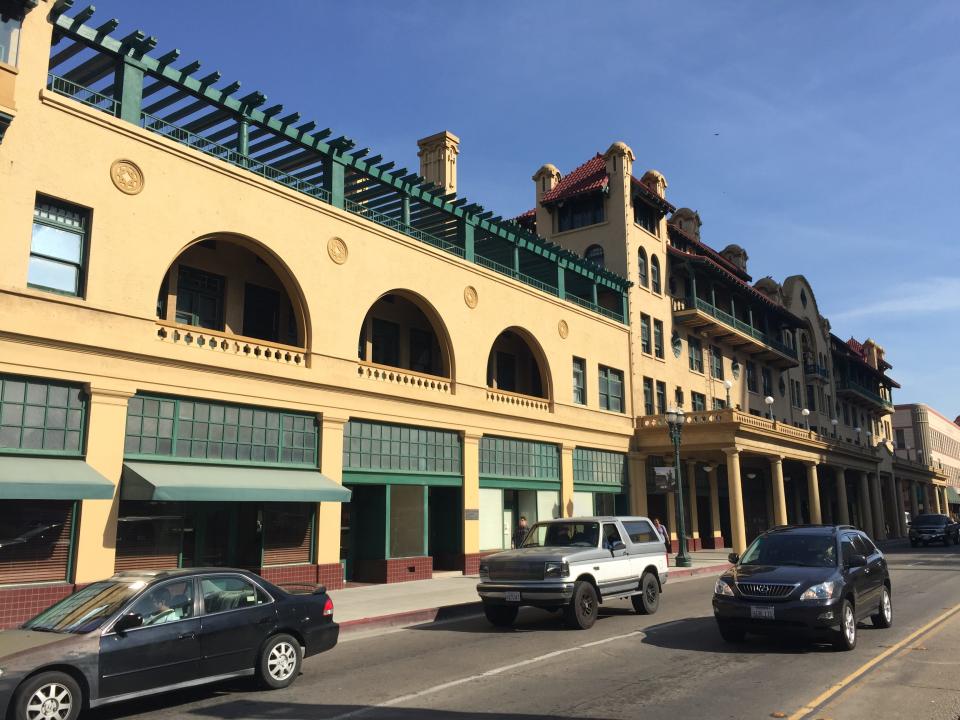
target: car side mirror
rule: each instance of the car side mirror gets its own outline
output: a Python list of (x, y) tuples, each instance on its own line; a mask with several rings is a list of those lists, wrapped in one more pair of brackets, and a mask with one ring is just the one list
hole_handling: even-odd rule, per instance
[(613, 542), (610, 546), (611, 553), (613, 553), (627, 549), (624, 542), (618, 540)]
[(849, 557), (848, 563), (848, 567), (853, 568), (866, 566), (867, 560), (865, 556), (861, 554), (854, 554)]
[(143, 618), (139, 613), (131, 612), (120, 617), (114, 625), (114, 631), (121, 634), (127, 630), (143, 626)]
[(730, 563), (735, 565), (739, 562), (740, 558), (738, 553), (730, 553), (727, 558)]

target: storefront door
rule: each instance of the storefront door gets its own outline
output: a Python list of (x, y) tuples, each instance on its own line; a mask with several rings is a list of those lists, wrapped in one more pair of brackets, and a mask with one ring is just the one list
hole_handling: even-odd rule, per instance
[(252, 503), (190, 503), (185, 506), (185, 531), (192, 529), (192, 533), (184, 532), (184, 564), (196, 567), (234, 567), (252, 569), (259, 569), (261, 565), (262, 530), (259, 507)]

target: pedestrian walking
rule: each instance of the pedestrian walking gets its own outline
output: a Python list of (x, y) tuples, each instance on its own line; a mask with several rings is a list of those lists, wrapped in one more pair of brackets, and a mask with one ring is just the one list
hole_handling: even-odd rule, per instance
[(519, 523), (514, 532), (513, 543), (513, 548), (520, 548), (527, 533), (528, 529), (527, 520), (525, 516), (520, 516)]
[(653, 522), (656, 530), (665, 546), (668, 553), (672, 551), (672, 549), (668, 531), (666, 527), (660, 523), (659, 518), (654, 518)]

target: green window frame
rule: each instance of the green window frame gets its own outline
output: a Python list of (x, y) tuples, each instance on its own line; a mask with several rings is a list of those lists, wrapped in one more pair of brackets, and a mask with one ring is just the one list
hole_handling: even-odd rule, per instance
[(599, 400), (601, 409), (622, 413), (624, 409), (623, 371), (618, 370), (601, 365), (599, 369)]
[(223, 331), (225, 327), (224, 312), (226, 281), (224, 277), (213, 273), (179, 264), (175, 322), (187, 325), (219, 331)]
[(746, 362), (746, 378), (748, 391), (756, 393), (758, 392), (757, 371), (756, 364), (751, 361)]
[(528, 440), (484, 435), (480, 438), (479, 457), (479, 474), (484, 477), (509, 478), (548, 481), (560, 481), (560, 454), (558, 445)]
[(81, 386), (54, 380), (10, 375), (0, 375), (0, 454), (27, 454), (83, 457), (87, 402)]
[(657, 413), (662, 415), (667, 412), (666, 393), (666, 383), (661, 381), (656, 381), (656, 393)]
[(586, 362), (583, 358), (573, 357), (572, 364), (573, 396), (573, 402), (582, 405), (587, 405), (586, 378)]
[(656, 254), (651, 254), (650, 263), (651, 291), (657, 294), (661, 294), (662, 290), (661, 275), (661, 271), (659, 259)]
[(691, 394), (692, 411), (706, 411), (706, 397), (703, 393), (693, 392)]
[(344, 428), (343, 468), (353, 470), (371, 470), (416, 473), (431, 473), (462, 474), (462, 443), (459, 433), (445, 430), (351, 419)]
[(646, 415), (651, 416), (654, 414), (654, 392), (653, 379), (645, 376), (642, 381), (643, 386), (644, 408)]
[(256, 406), (229, 404), (198, 399), (138, 394), (128, 400), (124, 453), (127, 458), (202, 463), (289, 467), (318, 467), (318, 425), (316, 416)]
[(726, 408), (726, 403), (724, 399), (718, 398), (713, 398), (713, 410), (722, 410)]
[(764, 367), (761, 371), (761, 377), (762, 381), (763, 393), (766, 396), (772, 396), (773, 392), (772, 371), (768, 368)]
[(663, 322), (655, 319), (653, 323), (654, 352), (655, 356), (660, 359), (664, 359), (665, 355), (664, 347), (663, 326)]
[(85, 268), (90, 220), (90, 210), (42, 195), (38, 194), (35, 200), (27, 283), (29, 287), (70, 296), (83, 297), (85, 282)]
[(692, 336), (688, 336), (688, 344), (689, 366), (690, 370), (699, 373), (703, 373), (704, 367), (703, 352), (700, 340)]
[(640, 285), (646, 288), (649, 284), (648, 258), (645, 249), (641, 247), (638, 252), (638, 269)]
[(650, 354), (651, 352), (651, 326), (650, 328), (651, 319), (649, 315), (641, 314), (641, 349), (643, 353)]
[(716, 346), (710, 346), (710, 353), (711, 375), (714, 379), (724, 380), (723, 357), (720, 348)]
[(619, 488), (627, 488), (627, 469), (626, 454), (595, 449), (576, 447), (573, 452), (573, 477), (575, 486), (580, 485), (611, 486)]

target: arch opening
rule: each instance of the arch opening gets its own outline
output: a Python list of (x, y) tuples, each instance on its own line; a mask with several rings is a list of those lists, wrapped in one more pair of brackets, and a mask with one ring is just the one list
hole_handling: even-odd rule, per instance
[(300, 348), (307, 347), (308, 323), (305, 303), (296, 281), (283, 263), (258, 243), (239, 237), (218, 235), (197, 240), (181, 251), (165, 273), (157, 296), (156, 315), (159, 320)]
[(492, 345), (487, 364), (487, 386), (492, 389), (516, 393), (549, 400), (551, 396), (550, 377), (545, 355), (536, 340), (525, 330), (512, 326), (501, 332)]
[(394, 290), (381, 296), (369, 309), (361, 327), (358, 342), (358, 359), (375, 364), (449, 379), (453, 379), (453, 358), (448, 334), (438, 314), (423, 298), (413, 293), (399, 290)]

